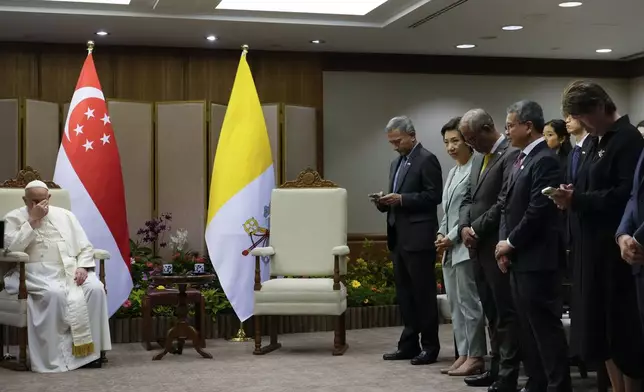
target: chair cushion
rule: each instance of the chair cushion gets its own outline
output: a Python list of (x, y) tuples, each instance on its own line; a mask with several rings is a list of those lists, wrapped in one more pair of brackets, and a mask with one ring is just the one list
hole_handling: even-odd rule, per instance
[(285, 278), (281, 279), (272, 279), (263, 283), (260, 291), (255, 291), (255, 315), (341, 315), (346, 309), (346, 287), (341, 283), (340, 290), (333, 290), (333, 279), (327, 278), (313, 278), (309, 279), (297, 278)]
[(17, 327), (25, 327), (27, 324), (27, 300), (19, 300), (17, 295), (10, 295), (3, 289), (0, 293), (0, 325), (5, 325)]

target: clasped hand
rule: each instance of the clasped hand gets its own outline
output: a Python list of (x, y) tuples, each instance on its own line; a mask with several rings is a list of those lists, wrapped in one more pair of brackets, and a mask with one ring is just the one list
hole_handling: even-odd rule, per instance
[(401, 195), (396, 193), (390, 193), (388, 194), (383, 196), (377, 199), (377, 203), (384, 205), (394, 206), (395, 205), (399, 205), (401, 200)]
[(452, 247), (453, 245), (452, 241), (447, 237), (442, 234), (438, 234), (436, 240), (434, 244), (438, 251), (446, 250), (447, 249)]
[(85, 282), (88, 276), (88, 271), (84, 268), (80, 267), (78, 268), (77, 268), (75, 272), (75, 276), (74, 280), (77, 285), (80, 286)]
[(618, 243), (620, 248), (621, 256), (626, 262), (632, 265), (636, 264), (640, 264), (644, 263), (644, 247), (635, 240), (632, 236), (628, 235), (621, 235), (618, 239)]
[(478, 239), (474, 231), (471, 227), (463, 227), (461, 231), (461, 237), (463, 242), (467, 248), (474, 248)]
[(505, 241), (499, 241), (496, 246), (495, 253), (495, 257), (497, 261), (497, 264), (500, 270), (504, 273), (508, 273), (508, 268), (511, 263), (509, 257), (509, 255), (512, 250), (508, 242), (504, 240)]

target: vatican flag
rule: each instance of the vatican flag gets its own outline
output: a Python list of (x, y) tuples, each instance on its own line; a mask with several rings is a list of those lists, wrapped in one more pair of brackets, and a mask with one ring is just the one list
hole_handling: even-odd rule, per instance
[[(255, 267), (255, 259), (249, 253), (252, 248), (268, 246), (268, 228), (271, 192), (275, 185), (275, 178), (268, 133), (263, 113), (250, 69), (246, 59), (247, 50), (244, 48), (237, 71), (216, 151), (210, 188), (208, 215), (205, 235), (209, 256), (224, 291), (241, 322), (253, 315), (254, 300), (253, 295)], [(260, 264), (262, 268), (262, 282), (269, 278), (268, 260), (264, 259)]]

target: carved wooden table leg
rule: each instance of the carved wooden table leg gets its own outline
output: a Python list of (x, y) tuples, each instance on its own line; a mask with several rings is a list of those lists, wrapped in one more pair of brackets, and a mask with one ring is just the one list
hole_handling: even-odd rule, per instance
[(173, 345), (175, 338), (178, 342), (178, 348), (177, 353), (182, 354), (183, 344), (187, 338), (193, 342), (193, 347), (202, 357), (211, 359), (214, 357), (202, 349), (199, 334), (194, 327), (191, 326), (188, 321), (188, 306), (186, 288), (187, 290), (187, 284), (178, 284), (179, 290), (177, 312), (177, 323), (168, 333), (166, 338), (164, 351), (156, 355), (153, 359), (158, 360), (162, 359), (166, 354), (175, 352), (174, 345)]

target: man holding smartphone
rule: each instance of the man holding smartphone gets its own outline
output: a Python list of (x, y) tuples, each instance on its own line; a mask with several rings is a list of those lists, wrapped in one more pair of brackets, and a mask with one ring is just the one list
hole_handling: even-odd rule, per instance
[(393, 259), (397, 298), (401, 311), (404, 327), (395, 352), (384, 354), (383, 360), (410, 360), (412, 365), (422, 365), (436, 362), (440, 349), (438, 334), (438, 318), (435, 271), (436, 251), (432, 239), (438, 230), (437, 207), (442, 201), (442, 177), (441, 168), (436, 156), (424, 148), (416, 139), (416, 132), (410, 119), (405, 116), (392, 118), (386, 127), (386, 131), (389, 142), (400, 156), (391, 163), (389, 182), (389, 193), (385, 195), (373, 194), (369, 196), (379, 211), (387, 214), (387, 241)]

